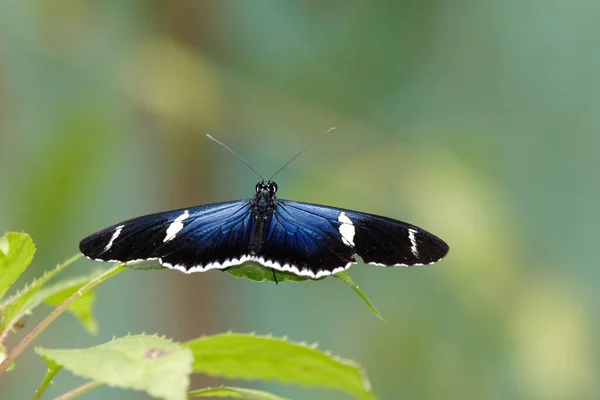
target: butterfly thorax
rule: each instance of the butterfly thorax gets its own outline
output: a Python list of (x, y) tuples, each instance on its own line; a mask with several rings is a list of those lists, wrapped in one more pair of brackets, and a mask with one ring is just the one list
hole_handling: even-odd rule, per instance
[(265, 228), (275, 209), (277, 186), (276, 182), (270, 181), (262, 181), (256, 184), (256, 194), (252, 201), (253, 202), (251, 210), (254, 221), (254, 228), (251, 234), (249, 244), (249, 252), (253, 255), (259, 252), (264, 240), (265, 232)]

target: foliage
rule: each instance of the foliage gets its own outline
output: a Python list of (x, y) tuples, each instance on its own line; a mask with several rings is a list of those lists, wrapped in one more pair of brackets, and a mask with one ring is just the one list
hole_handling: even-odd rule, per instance
[[(63, 395), (61, 399), (72, 399), (103, 385), (146, 392), (152, 397), (169, 400), (202, 397), (224, 397), (257, 400), (282, 400), (279, 396), (258, 390), (234, 387), (207, 388), (189, 391), (190, 377), (193, 373), (233, 379), (274, 381), (310, 387), (318, 387), (341, 390), (361, 399), (374, 399), (369, 382), (363, 370), (355, 363), (329, 354), (309, 345), (280, 338), (250, 334), (228, 333), (219, 335), (198, 337), (185, 343), (178, 343), (163, 337), (152, 335), (128, 335), (90, 348), (74, 349), (50, 349), (37, 347), (35, 350), (45, 361), (49, 369), (32, 398), (40, 399), (56, 375), (63, 369), (90, 381)], [(0, 310), (2, 318), (0, 325), (0, 374), (8, 373), (14, 366), (15, 359), (63, 312), (68, 311), (76, 317), (90, 334), (96, 334), (98, 327), (92, 311), (95, 298), (92, 288), (128, 268), (123, 265), (81, 276), (55, 281), (57, 275), (81, 257), (75, 256), (30, 283), (10, 297), (2, 298), (30, 264), (35, 251), (34, 243), (27, 234), (11, 232), (0, 238)], [(3, 344), (7, 337), (19, 327), (21, 319), (42, 304), (56, 307), (14, 347), (7, 350)], [(231, 271), (233, 275), (259, 281), (273, 280), (272, 272), (251, 264)], [(377, 316), (381, 318), (367, 298), (345, 273), (339, 278), (350, 285)], [(288, 280), (301, 281), (293, 276), (277, 273), (278, 282)], [(154, 269), (156, 265), (136, 265), (134, 269)]]
[[(233, 276), (247, 279), (258, 282), (265, 282), (280, 283), (286, 281), (294, 282), (315, 281), (325, 279), (325, 277), (316, 279), (296, 275), (290, 272), (280, 271), (275, 271), (271, 269), (254, 262), (249, 262), (240, 266), (228, 267), (227, 272)], [(360, 298), (374, 315), (383, 322), (385, 321), (373, 304), (366, 295), (352, 280), (346, 270), (333, 275), (348, 285)], [(152, 260), (150, 261), (144, 261), (129, 265), (129, 268), (137, 270), (154, 270), (167, 269), (159, 264), (158, 261)]]

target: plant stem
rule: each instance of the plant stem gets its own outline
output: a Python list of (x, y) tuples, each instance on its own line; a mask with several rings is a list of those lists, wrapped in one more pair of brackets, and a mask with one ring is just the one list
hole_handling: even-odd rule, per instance
[[(72, 264), (76, 261), (81, 258), (82, 254), (78, 252), (78, 254), (70, 258), (63, 263), (56, 266), (54, 270), (49, 271), (44, 274), (44, 276), (34, 281), (35, 284), (39, 286), (38, 289), (50, 279)], [(0, 335), (0, 344), (2, 344), (13, 330), (15, 326), (19, 321), (19, 319), (13, 319), (6, 327), (4, 331)], [(0, 309), (0, 312), (4, 311)]]
[(63, 312), (75, 301), (102, 282), (127, 269), (127, 268), (123, 263), (112, 268), (89, 282), (53, 310), (30, 332), (13, 348), (6, 358), (0, 365), (0, 375), (4, 373), (8, 368), (27, 346)]
[(47, 388), (52, 381), (55, 376), (63, 367), (57, 365), (53, 366), (48, 365), (48, 370), (45, 376), (43, 381), (39, 387), (34, 393), (33, 400), (39, 400), (45, 392)]
[(54, 400), (66, 400), (73, 399), (94, 389), (98, 387), (103, 385), (103, 383), (91, 381), (60, 396), (55, 398)]

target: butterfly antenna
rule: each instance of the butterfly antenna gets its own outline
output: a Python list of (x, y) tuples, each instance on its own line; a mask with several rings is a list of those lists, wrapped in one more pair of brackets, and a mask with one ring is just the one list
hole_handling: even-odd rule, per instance
[(264, 181), (264, 179), (261, 174), (240, 156), (236, 153), (233, 150), (223, 143), (219, 141), (213, 137), (209, 134), (205, 135), (211, 140), (225, 148), (237, 158), (254, 172)]
[(298, 157), (305, 151), (315, 143), (334, 131), (336, 127), (331, 127), (325, 132), (313, 140), (301, 150), (293, 157), (274, 173), (269, 180), (269, 181), (273, 179), (277, 174)]

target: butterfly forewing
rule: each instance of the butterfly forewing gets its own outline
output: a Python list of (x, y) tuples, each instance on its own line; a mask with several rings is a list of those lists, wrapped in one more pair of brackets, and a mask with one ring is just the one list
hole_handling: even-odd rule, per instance
[(159, 260), (165, 266), (191, 272), (214, 268), (225, 268), (230, 262), (247, 254), (248, 244), (253, 225), (250, 209), (251, 200), (238, 200), (148, 215), (129, 220), (105, 229), (80, 241), (80, 250), (86, 257), (103, 261), (111, 261), (130, 262), (153, 259)]

